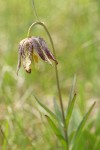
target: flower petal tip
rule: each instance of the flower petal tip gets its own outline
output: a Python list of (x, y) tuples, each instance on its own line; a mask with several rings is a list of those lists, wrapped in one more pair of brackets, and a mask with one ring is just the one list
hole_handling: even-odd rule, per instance
[(58, 65), (58, 61), (56, 59), (55, 61), (56, 65)]
[(27, 70), (25, 71), (30, 74), (31, 73), (31, 69)]

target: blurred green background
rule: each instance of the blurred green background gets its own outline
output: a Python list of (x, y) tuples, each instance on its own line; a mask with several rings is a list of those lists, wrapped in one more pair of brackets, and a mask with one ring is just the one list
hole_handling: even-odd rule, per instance
[[(19, 72), (19, 76), (17, 78), (16, 71), (18, 55), (18, 45), (21, 40), (26, 37), (29, 26), (36, 20), (31, 0), (16, 0), (1, 0), (0, 3), (0, 73), (0, 128), (1, 126), (0, 135), (0, 149), (24, 150), (28, 150), (35, 149), (41, 150), (41, 146), (44, 145), (44, 150), (57, 150), (61, 148), (58, 142), (51, 129), (46, 122), (43, 114), (45, 114), (37, 104), (31, 93), (35, 93), (47, 106), (52, 108), (52, 100), (54, 96), (58, 99), (55, 76), (54, 67), (51, 66), (39, 60), (39, 64), (32, 66), (32, 73), (27, 75), (22, 66)], [(60, 81), (61, 88), (63, 99), (66, 107), (72, 81), (75, 73), (77, 76), (77, 83), (76, 87), (77, 95), (77, 99), (75, 108), (73, 116), (74, 120), (72, 126), (76, 127), (79, 122), (80, 122), (81, 118), (94, 100), (97, 102), (94, 110), (89, 120), (77, 147), (76, 146), (76, 150), (99, 150), (100, 142), (100, 119), (99, 115), (100, 99), (100, 39), (100, 0), (36, 0), (35, 5), (40, 20), (44, 22), (47, 26), (50, 32), (53, 39), (59, 64), (58, 66)], [(35, 27), (32, 31), (33, 36), (41, 36), (47, 41), (48, 45), (52, 51), (50, 43), (46, 34), (41, 27)], [(3, 133), (6, 137), (5, 139)]]

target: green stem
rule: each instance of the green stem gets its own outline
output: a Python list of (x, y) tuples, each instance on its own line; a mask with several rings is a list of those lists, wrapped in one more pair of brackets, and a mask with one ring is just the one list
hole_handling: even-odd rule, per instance
[[(59, 99), (62, 115), (64, 127), (63, 129), (64, 131), (66, 142), (66, 147), (67, 145), (66, 150), (69, 150), (68, 141), (68, 136), (67, 131), (65, 118), (63, 105), (62, 101), (61, 90), (60, 89), (59, 78), (57, 65), (55, 62), (55, 68), (56, 80), (59, 97)], [(53, 52), (53, 53), (56, 60), (56, 55), (55, 48), (53, 42), (53, 41), (49, 32), (47, 28), (43, 22), (38, 21), (38, 22), (33, 23), (29, 28), (27, 36), (30, 37), (30, 35), (32, 28), (33, 27), (37, 25), (41, 25), (45, 30), (48, 36), (52, 46)]]

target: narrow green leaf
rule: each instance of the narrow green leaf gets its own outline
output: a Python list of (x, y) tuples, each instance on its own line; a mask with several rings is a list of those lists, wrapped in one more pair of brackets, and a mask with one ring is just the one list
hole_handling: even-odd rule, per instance
[(97, 102), (94, 102), (88, 111), (83, 118), (77, 129), (75, 134), (72, 140), (71, 145), (72, 143), (72, 148), (74, 148), (75, 144), (79, 139), (83, 128), (84, 127), (89, 116), (92, 110), (96, 103)]
[(99, 150), (100, 146), (100, 137), (98, 137), (100, 136), (96, 137), (96, 142), (94, 144), (93, 150)]
[(8, 128), (9, 126), (7, 120), (6, 122), (5, 129), (5, 133), (3, 133), (4, 137), (3, 150), (6, 150), (8, 145), (8, 138), (7, 140), (8, 136)]
[(69, 122), (72, 114), (72, 113), (74, 106), (76, 98), (76, 94), (74, 94), (74, 96), (70, 104), (70, 108), (69, 106), (68, 111), (66, 115), (66, 125), (68, 129)]
[(68, 110), (70, 106), (70, 104), (71, 102), (75, 93), (76, 80), (76, 75), (74, 75), (74, 78), (72, 83), (72, 87), (71, 87), (69, 99), (68, 104)]
[(54, 108), (56, 117), (60, 123), (61, 121), (62, 123), (62, 115), (59, 107), (56, 100), (54, 99), (53, 98)]
[(71, 143), (71, 141), (73, 138), (75, 134), (76, 130), (74, 130), (70, 133), (69, 138), (69, 143)]
[[(19, 129), (20, 129), (21, 135), (25, 137), (25, 138), (29, 143), (29, 145), (33, 148), (34, 148), (33, 144), (31, 140), (28, 136), (24, 130), (23, 126), (23, 122), (19, 120), (22, 119), (16, 115), (17, 114), (13, 112), (13, 117), (14, 121)], [(12, 109), (12, 111), (13, 111), (13, 110)]]
[(43, 104), (40, 102), (36, 96), (34, 96), (34, 97), (40, 106), (47, 112), (55, 119), (57, 120), (57, 119), (54, 113), (50, 110)]
[(45, 115), (47, 119), (49, 124), (53, 130), (55, 134), (59, 139), (64, 140), (65, 140), (63, 136), (61, 135), (60, 131), (55, 124), (50, 118), (49, 116)]

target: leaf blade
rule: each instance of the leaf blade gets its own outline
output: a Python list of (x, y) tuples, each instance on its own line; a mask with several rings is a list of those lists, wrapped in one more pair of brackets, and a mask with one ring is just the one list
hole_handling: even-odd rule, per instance
[(38, 100), (38, 99), (34, 94), (34, 97), (40, 106), (47, 112), (49, 113), (47, 114), (50, 114), (53, 118), (57, 120), (57, 119), (54, 113), (43, 104)]
[(67, 129), (70, 121), (70, 120), (73, 110), (76, 98), (76, 93), (75, 93), (73, 98), (70, 104), (70, 106), (66, 115), (66, 123)]
[(59, 107), (56, 100), (54, 99), (53, 98), (53, 102), (55, 113), (55, 114), (58, 120), (58, 122), (62, 122), (60, 123), (64, 122), (62, 120), (62, 115)]
[(84, 127), (87, 120), (90, 114), (96, 103), (97, 102), (94, 102), (88, 111), (84, 116), (78, 127), (74, 136), (71, 142), (72, 146), (72, 150), (75, 144), (79, 139), (80, 138), (80, 134), (83, 128)]
[(61, 135), (60, 131), (55, 124), (50, 118), (49, 116), (45, 115), (45, 117), (46, 117), (49, 124), (53, 130), (56, 136), (60, 139), (65, 141), (64, 137)]
[(68, 104), (68, 109), (69, 109), (71, 101), (73, 98), (75, 92), (76, 80), (76, 75), (74, 75), (74, 78), (72, 83), (72, 87), (71, 87), (69, 99)]

